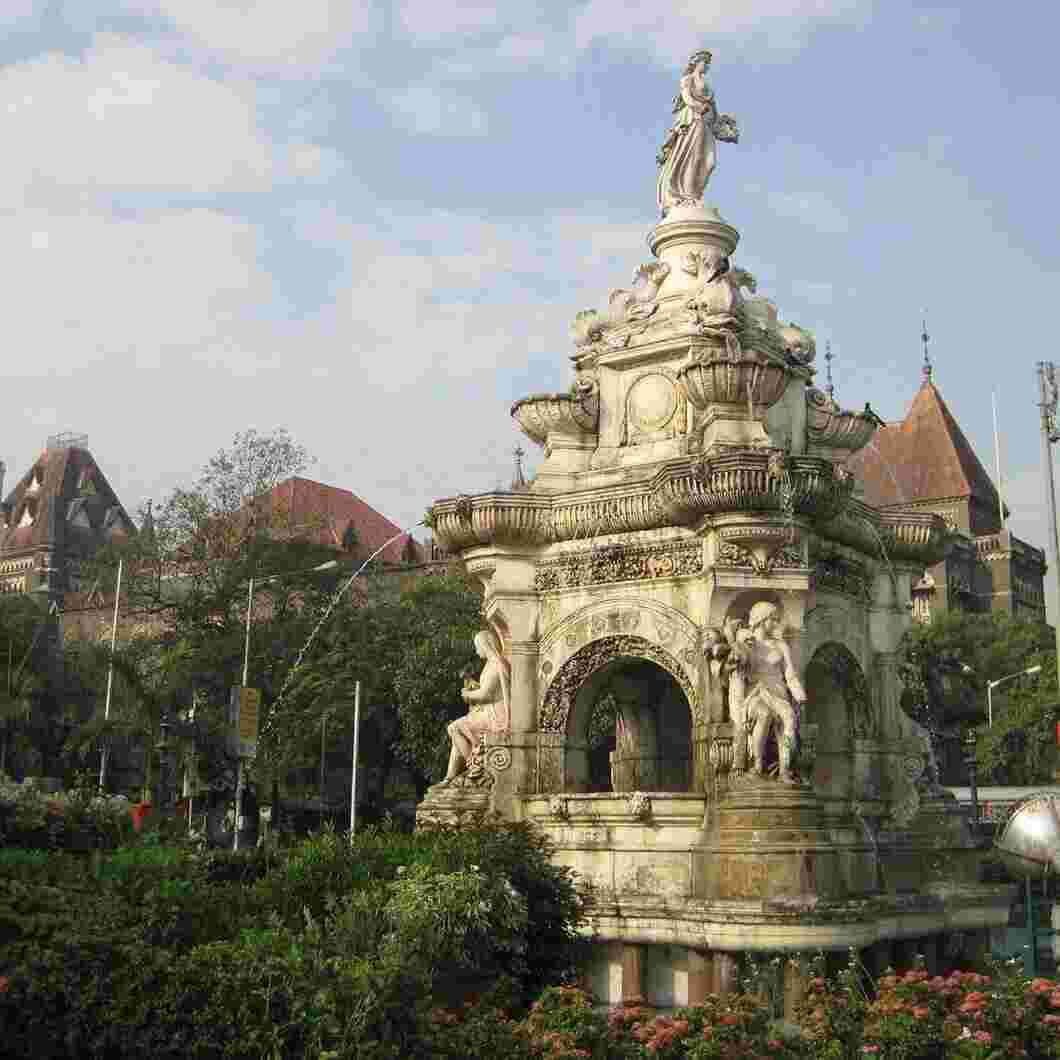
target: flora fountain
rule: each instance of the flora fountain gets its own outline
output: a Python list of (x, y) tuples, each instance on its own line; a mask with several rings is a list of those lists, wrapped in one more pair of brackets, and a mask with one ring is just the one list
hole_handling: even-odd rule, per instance
[[(733, 262), (740, 233), (702, 200), (721, 142), (737, 142), (736, 121), (718, 113), (706, 76), (711, 54), (697, 51), (681, 78), (672, 125), (659, 155), (658, 201), (663, 217), (647, 236), (653, 260), (637, 269), (631, 288), (613, 291), (606, 312), (581, 311), (572, 325), (574, 381), (568, 393), (529, 396), (511, 406), (518, 426), (545, 454), (527, 488), (440, 499), (427, 513), (437, 539), (483, 584), (486, 631), (475, 640), (484, 664), (481, 681), (465, 684), (468, 715), (451, 724), (450, 774), (419, 804), (418, 820), (458, 821), (463, 814), (487, 810), (541, 827), (588, 888), (595, 955), (588, 975), (596, 995), (612, 1003), (638, 995), (659, 1006), (694, 1003), (709, 991), (737, 989), (738, 956), (857, 950), (874, 971), (923, 953), (931, 963), (985, 946), (989, 928), (1007, 922), (1011, 890), (978, 882), (978, 854), (966, 814), (939, 786), (929, 736), (901, 710), (896, 649), (911, 620), (910, 587), (949, 547), (947, 526), (933, 513), (869, 508), (845, 461), (871, 440), (879, 422), (870, 411), (846, 411), (814, 384), (814, 339), (757, 292), (754, 277)], [(787, 1002), (804, 989), (795, 964), (788, 964)]]

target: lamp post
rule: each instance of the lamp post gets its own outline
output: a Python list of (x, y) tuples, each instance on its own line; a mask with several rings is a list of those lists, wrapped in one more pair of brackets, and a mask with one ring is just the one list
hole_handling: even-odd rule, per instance
[(994, 688), (1008, 681), (1022, 677), (1038, 674), (1042, 669), (1041, 665), (1036, 665), (1014, 674), (1009, 675), (987, 683), (988, 701), (988, 727), (992, 727), (992, 693)]

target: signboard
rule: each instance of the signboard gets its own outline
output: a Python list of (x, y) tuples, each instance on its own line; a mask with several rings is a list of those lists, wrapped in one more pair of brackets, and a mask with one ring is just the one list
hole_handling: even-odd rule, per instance
[(241, 686), (233, 686), (229, 705), (230, 745), (232, 752), (240, 757), (255, 757), (257, 746), (261, 693), (258, 689)]

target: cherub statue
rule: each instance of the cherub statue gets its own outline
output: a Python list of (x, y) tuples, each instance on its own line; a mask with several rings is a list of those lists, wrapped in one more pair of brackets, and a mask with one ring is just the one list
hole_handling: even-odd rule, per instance
[(753, 771), (761, 776), (765, 773), (765, 750), (770, 731), (776, 731), (781, 781), (795, 781), (792, 763), (798, 747), (802, 705), (806, 700), (806, 694), (794, 666), (790, 650), (783, 638), (778, 605), (768, 601), (760, 601), (752, 606), (746, 627), (733, 633), (734, 652), (739, 663), (730, 679), (730, 707), (737, 744), (734, 748), (734, 770), (738, 771), (740, 733), (752, 728), (749, 750)]

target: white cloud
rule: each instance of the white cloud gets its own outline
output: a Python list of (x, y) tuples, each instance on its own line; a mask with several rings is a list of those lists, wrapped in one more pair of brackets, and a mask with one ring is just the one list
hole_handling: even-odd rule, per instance
[(205, 48), (235, 62), (297, 67), (318, 63), (348, 45), (359, 35), (372, 35), (377, 24), (372, 4), (361, 0), (123, 0), (126, 8), (147, 15), (162, 15)]
[[(7, 374), (28, 377), (82, 377), (86, 365), (148, 371), (181, 363), (189, 352), (203, 348), (246, 325), (238, 323), (269, 299), (270, 281), (257, 265), (258, 233), (252, 226), (210, 210), (175, 211), (148, 218), (120, 219), (99, 214), (64, 215), (33, 209), (0, 215), (0, 282), (5, 290), (5, 329), (10, 347), (24, 352), (7, 366)], [(150, 386), (125, 379), (133, 394)], [(103, 392), (91, 386), (94, 397), (105, 400)]]
[[(602, 40), (631, 50), (650, 52), (661, 63), (668, 66), (684, 60), (697, 48), (710, 47), (719, 37), (732, 38), (746, 37), (767, 43), (770, 51), (784, 56), (800, 49), (815, 26), (823, 21), (856, 19), (871, 7), (872, 0), (745, 0), (741, 4), (720, 0), (681, 0), (673, 5), (649, 5), (636, 0), (589, 0), (576, 15), (574, 22), (575, 42), (580, 51)], [(758, 57), (770, 58), (764, 51)]]
[(0, 26), (11, 28), (19, 28), (21, 24), (29, 23), (38, 19), (44, 5), (36, 0), (5, 0), (0, 7)]
[(81, 60), (54, 53), (0, 69), (0, 139), (5, 145), (5, 164), (0, 173), (0, 195), (11, 203), (53, 195), (56, 189), (81, 189), (84, 193), (131, 188), (199, 193), (264, 188), (272, 178), (273, 164), (267, 143), (258, 134), (252, 100), (222, 84), (161, 59), (153, 50), (115, 36), (99, 37)]
[(466, 95), (438, 81), (423, 80), (411, 84), (402, 92), (384, 98), (390, 111), (403, 126), (417, 134), (465, 137), (484, 136), (488, 130), (488, 118), (485, 110)]
[[(500, 13), (495, 3), (472, 0), (457, 0), (447, 3), (439, 3), (434, 0), (405, 0), (400, 7), (399, 15), (402, 23), (409, 34), (422, 40), (435, 40), (449, 36), (469, 36), (494, 29), (498, 26)], [(530, 14), (531, 5), (527, 4), (522, 14)]]

